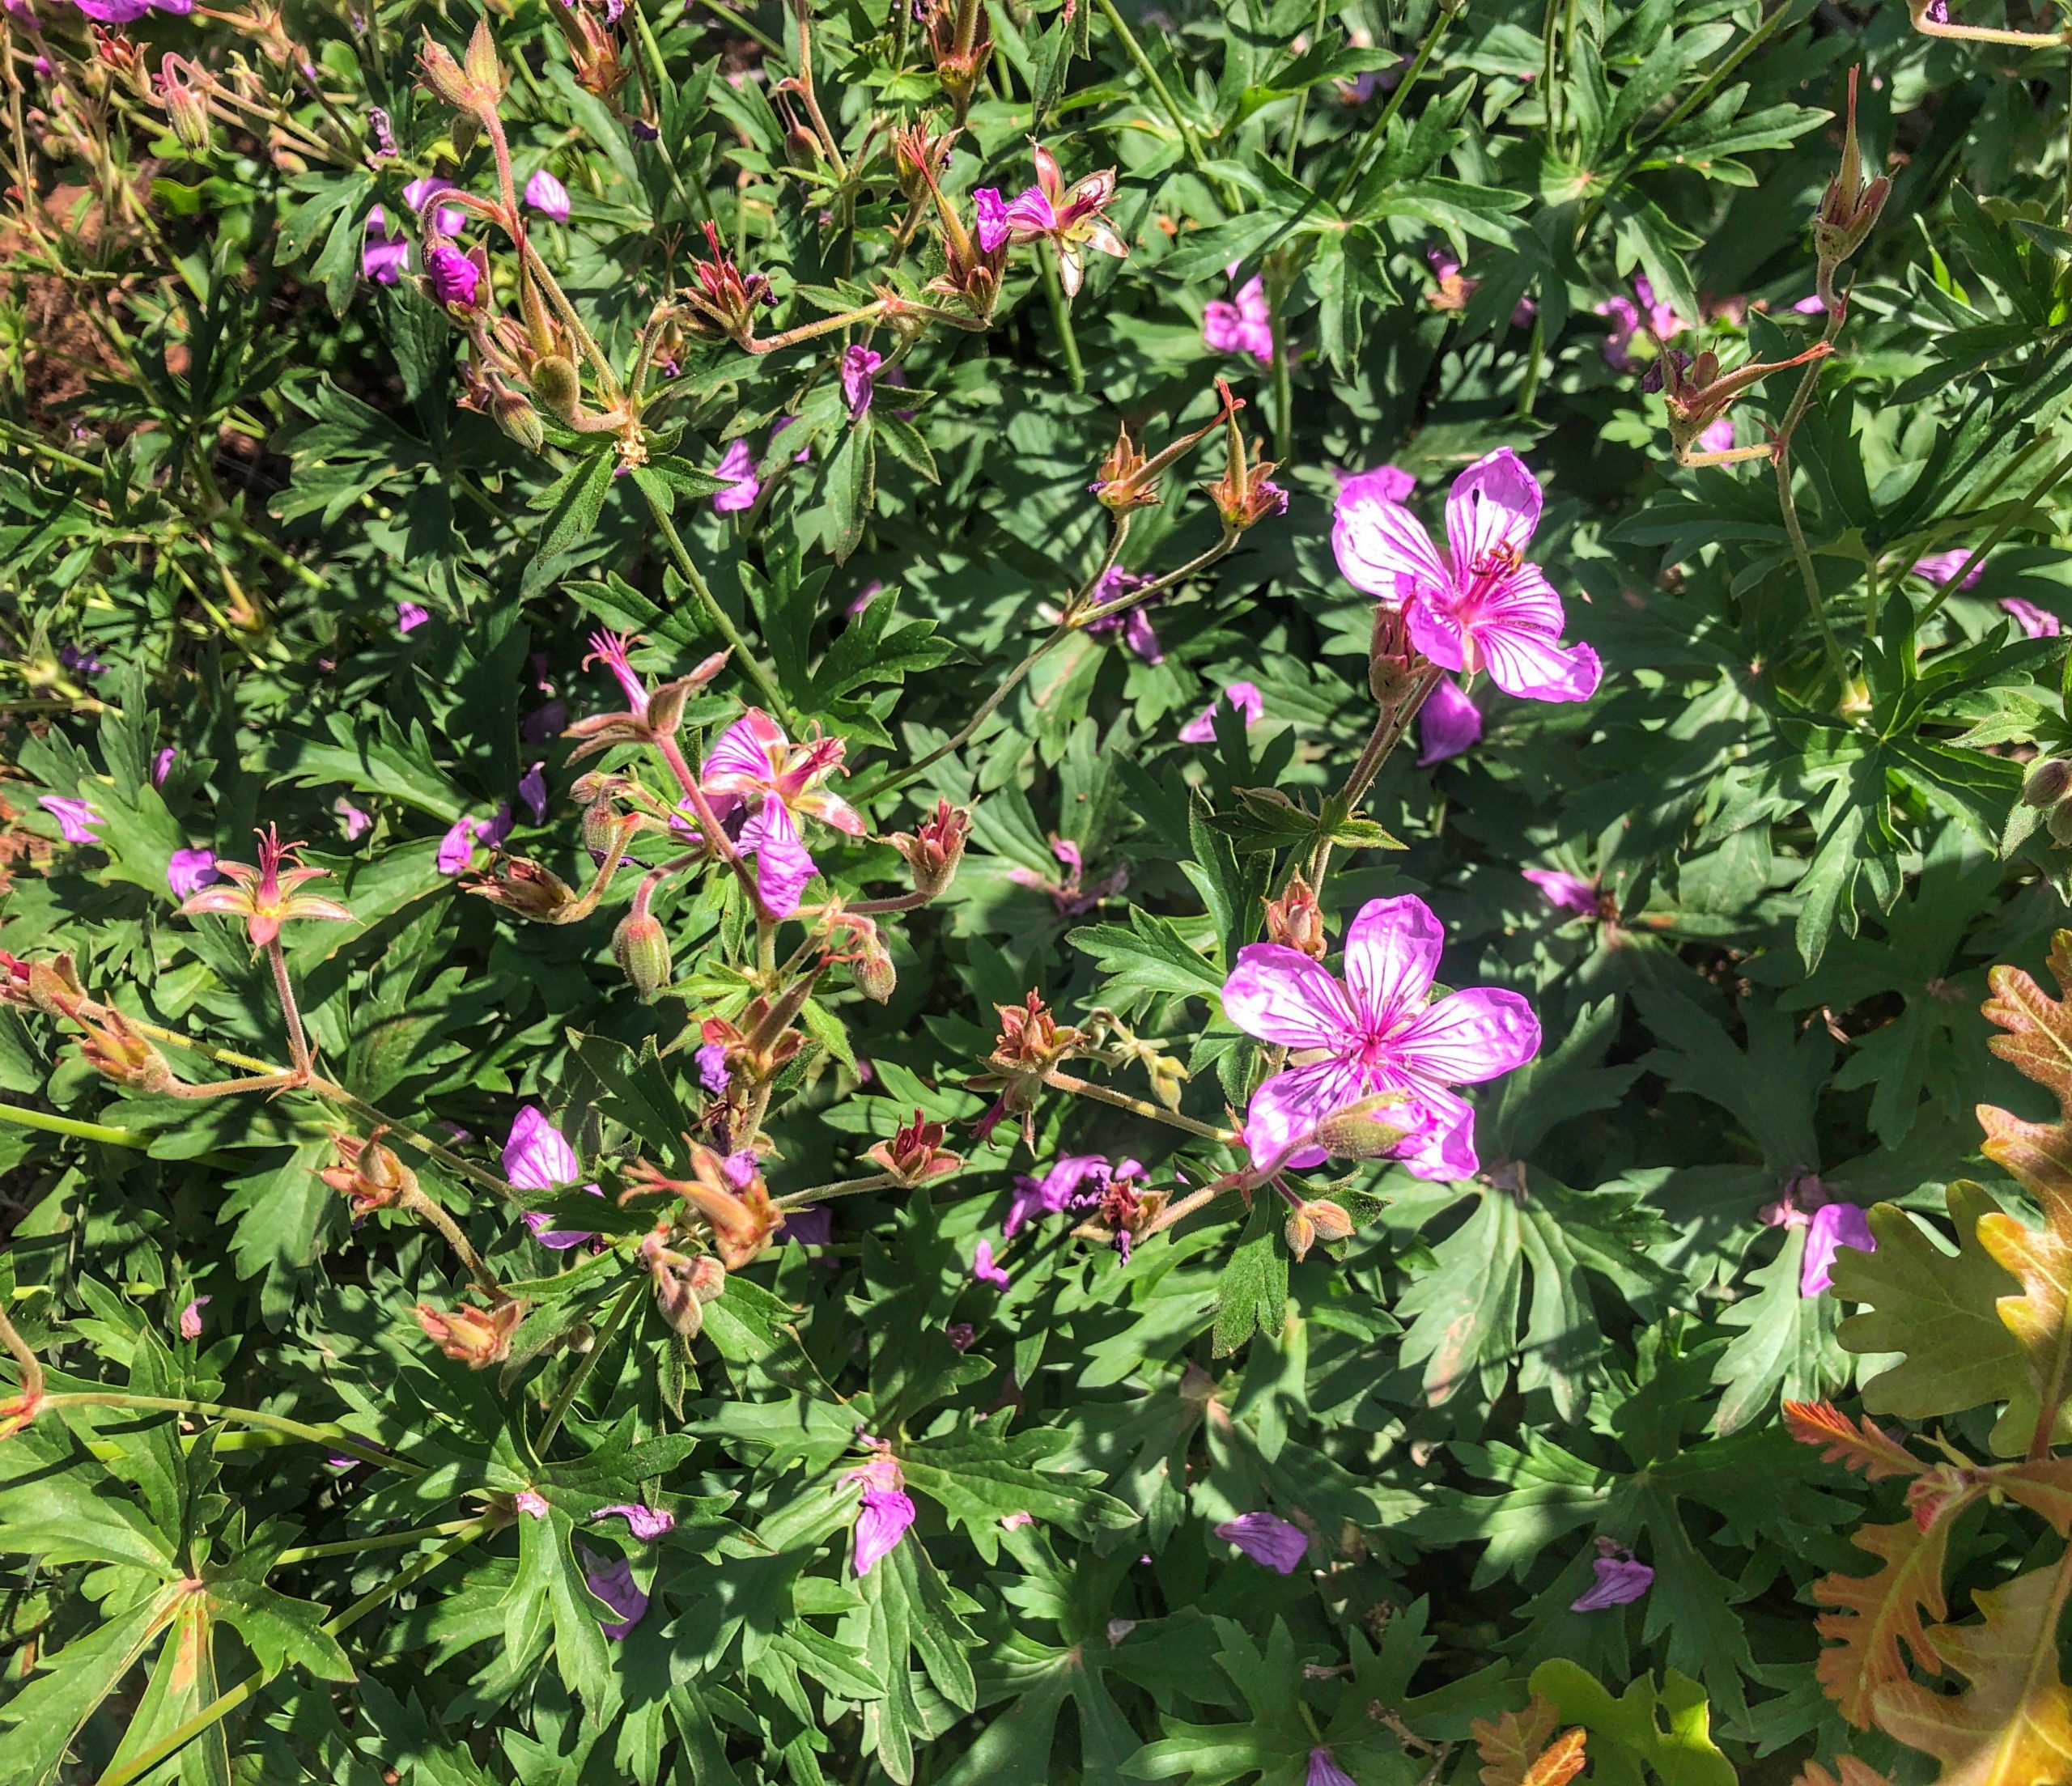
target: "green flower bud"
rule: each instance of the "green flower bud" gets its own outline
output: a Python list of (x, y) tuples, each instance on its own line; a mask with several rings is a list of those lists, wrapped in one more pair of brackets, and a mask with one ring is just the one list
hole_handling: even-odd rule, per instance
[(2023, 804), (2039, 809), (2055, 806), (2072, 786), (2072, 761), (2061, 758), (2040, 759), (2030, 768), (2021, 793)]
[(660, 987), (667, 983), (671, 975), (671, 956), (667, 935), (660, 920), (637, 906), (618, 925), (611, 942), (613, 957), (643, 1001), (652, 999)]

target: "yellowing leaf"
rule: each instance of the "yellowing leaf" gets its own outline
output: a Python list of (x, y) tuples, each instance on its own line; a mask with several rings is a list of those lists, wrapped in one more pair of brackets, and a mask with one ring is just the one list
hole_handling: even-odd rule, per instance
[(1586, 1764), (1586, 1730), (1573, 1727), (1550, 1743), (1548, 1740), (1560, 1720), (1554, 1706), (1536, 1693), (1522, 1712), (1505, 1711), (1494, 1721), (1475, 1720), (1470, 1731), (1484, 1764), (1480, 1771), (1480, 1786), (1565, 1786)]
[(2072, 1457), (2061, 1457), (1997, 1467), (1989, 1472), (1988, 1487), (2019, 1502), (2045, 1517), (2061, 1536), (2072, 1535)]
[(1843, 1755), (1836, 1758), (1840, 1779), (1815, 1762), (1807, 1762), (1792, 1786), (1893, 1786), (1889, 1778), (1853, 1756)]
[(1961, 1695), (1943, 1695), (1905, 1680), (1880, 1687), (1875, 1696), (1876, 1721), (1892, 1736), (1942, 1762), (1935, 1786), (2058, 1786), (2072, 1779), (2072, 1694), (2060, 1674), (2057, 1629), (2072, 1579), (2072, 1551), (2054, 1566), (2019, 1576), (2005, 1587), (1975, 1595), (1984, 1622), (1968, 1627), (1938, 1626), (1930, 1635), (1948, 1668), (1971, 1682)]
[(1813, 1584), (1814, 1599), (1828, 1608), (1816, 1620), (1819, 1633), (1836, 1641), (1820, 1652), (1816, 1666), (1821, 1686), (1852, 1725), (1867, 1729), (1873, 1721), (1874, 1697), (1879, 1688), (1907, 1679), (1903, 1642), (1919, 1665), (1931, 1672), (1940, 1672), (1942, 1662), (1922, 1623), (1922, 1612), (1938, 1619), (1947, 1615), (1942, 1577), (1949, 1514), (1981, 1492), (1943, 1502), (1939, 1516), (1924, 1529), (1913, 1521), (1864, 1526), (1852, 1535), (1855, 1545), (1881, 1559), (1882, 1568), (1865, 1577), (1830, 1573)]
[(1827, 1402), (1811, 1403), (1786, 1400), (1781, 1407), (1788, 1432), (1799, 1442), (1821, 1446), (1824, 1461), (1864, 1470), (1873, 1482), (1895, 1474), (1917, 1475), (1930, 1467), (1867, 1420), (1855, 1422)]
[[(2025, 971), (2002, 965), (1991, 969), (1987, 981), (1993, 995), (1982, 1007), (1983, 1015), (2007, 1033), (1991, 1038), (1989, 1045), (1993, 1053), (2053, 1092), (2068, 1116), (2072, 1116), (2072, 1004), (2050, 998)], [(2072, 992), (2072, 931), (2060, 931), (2055, 934), (2046, 966), (2062, 993)]]

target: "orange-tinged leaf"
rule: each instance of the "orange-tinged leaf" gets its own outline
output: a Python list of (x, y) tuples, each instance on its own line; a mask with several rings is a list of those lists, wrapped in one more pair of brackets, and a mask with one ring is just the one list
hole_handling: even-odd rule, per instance
[(2057, 1629), (2072, 1579), (2072, 1551), (2055, 1565), (2019, 1576), (2003, 1588), (1975, 1594), (1984, 1622), (1964, 1627), (1938, 1626), (1930, 1635), (1948, 1668), (1971, 1683), (1961, 1694), (1943, 1695), (1909, 1680), (1883, 1686), (1875, 1693), (1876, 1721), (1892, 1736), (1942, 1763), (1935, 1786), (2061, 1786), (2072, 1778), (2072, 1695), (2060, 1672)]
[(1587, 1731), (1579, 1725), (1566, 1731), (1539, 1755), (1526, 1771), (1520, 1786), (1566, 1786), (1585, 1766)]
[(1930, 1467), (1867, 1419), (1858, 1423), (1826, 1401), (1811, 1403), (1786, 1400), (1781, 1407), (1790, 1436), (1799, 1442), (1822, 1447), (1823, 1459), (1863, 1470), (1872, 1481), (1898, 1474), (1917, 1475)]
[[(2062, 1110), (2072, 1117), (2072, 1003), (2049, 997), (2025, 971), (2001, 965), (1989, 971), (1989, 985), (1993, 995), (1981, 1008), (1985, 1016), (2007, 1033), (1990, 1039), (1991, 1051), (2057, 1096)], [(2055, 935), (2046, 964), (2061, 994), (2072, 992), (2072, 931), (2061, 931)]]
[(1988, 1486), (2043, 1516), (2061, 1536), (2072, 1536), (2072, 1457), (1998, 1466), (1988, 1473)]
[[(1977, 1226), (1977, 1240), (1991, 1257), (2019, 1282), (2023, 1294), (2000, 1298), (1997, 1305), (2001, 1320), (2021, 1347), (2035, 1381), (2040, 1406), (2032, 1453), (2041, 1454), (2059, 1411), (2072, 1393), (2072, 1176), (2046, 1186), (2018, 1172), (2043, 1203), (2044, 1227), (2032, 1230), (2005, 1212), (1981, 1217)], [(2056, 1130), (2072, 1150), (2072, 1125)], [(1984, 1152), (1996, 1158), (1994, 1141), (1987, 1142)]]
[(1470, 1733), (1484, 1764), (1480, 1773), (1481, 1786), (1525, 1786), (1531, 1768), (1552, 1738), (1560, 1720), (1555, 1708), (1544, 1696), (1535, 1693), (1522, 1712), (1505, 1710), (1495, 1720), (1474, 1720)]
[(1826, 1608), (1815, 1622), (1820, 1634), (1836, 1641), (1820, 1652), (1816, 1669), (1822, 1686), (1849, 1724), (1867, 1729), (1873, 1720), (1874, 1695), (1880, 1687), (1908, 1678), (1903, 1642), (1920, 1667), (1940, 1673), (1942, 1663), (1922, 1622), (1923, 1611), (1937, 1620), (1947, 1616), (1942, 1578), (1949, 1515), (1984, 1491), (1975, 1488), (1969, 1495), (1943, 1503), (1940, 1517), (1924, 1529), (1911, 1520), (1892, 1525), (1866, 1525), (1852, 1535), (1855, 1545), (1881, 1559), (1882, 1568), (1865, 1577), (1830, 1573), (1813, 1584), (1813, 1597)]
[(1836, 1758), (1840, 1779), (1815, 1762), (1807, 1762), (1792, 1786), (1894, 1786), (1889, 1777), (1852, 1756), (1841, 1755)]

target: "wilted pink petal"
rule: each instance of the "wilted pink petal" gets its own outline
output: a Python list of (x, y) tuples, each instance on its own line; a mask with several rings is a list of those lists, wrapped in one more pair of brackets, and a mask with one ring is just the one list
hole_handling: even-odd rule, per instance
[(1009, 1278), (1004, 1269), (996, 1264), (991, 1242), (982, 1241), (977, 1244), (972, 1274), (975, 1281), (989, 1284), (1004, 1292), (1009, 1287)]
[(1284, 1576), (1292, 1574), (1306, 1557), (1308, 1538), (1299, 1527), (1271, 1513), (1262, 1511), (1246, 1513), (1215, 1527), (1215, 1535), (1236, 1546), (1248, 1558)]
[(546, 814), (548, 791), (544, 773), (544, 763), (534, 763), (521, 778), (517, 790), (518, 797), (529, 809), (534, 825), (543, 823)]
[(212, 1296), (203, 1295), (196, 1297), (183, 1308), (179, 1315), (177, 1325), (180, 1338), (190, 1341), (199, 1339), (202, 1329), (202, 1309), (213, 1300)]
[(1419, 714), (1420, 753), (1416, 760), (1417, 766), (1429, 766), (1463, 753), (1480, 741), (1484, 728), (1483, 716), (1472, 698), (1450, 677), (1441, 678), (1436, 685)]
[(622, 1556), (609, 1562), (580, 1545), (576, 1551), (585, 1572), (585, 1581), (591, 1593), (616, 1614), (618, 1618), (602, 1622), (605, 1635), (615, 1640), (624, 1639), (639, 1623), (648, 1607), (649, 1597), (635, 1582), (630, 1561)]
[(520, 1491), (514, 1496), (513, 1504), (516, 1510), (535, 1519), (546, 1518), (549, 1513), (549, 1504), (537, 1491), (530, 1488)]
[(176, 752), (173, 747), (168, 746), (159, 750), (155, 756), (151, 772), (151, 782), (154, 787), (163, 787), (176, 758)]
[(1605, 1610), (1637, 1601), (1649, 1591), (1655, 1575), (1653, 1568), (1628, 1556), (1600, 1555), (1593, 1560), (1595, 1584), (1571, 1603), (1570, 1610), (1582, 1612)]
[(1701, 431), (1698, 437), (1697, 444), (1702, 451), (1709, 452), (1723, 452), (1731, 449), (1734, 444), (1734, 431), (1732, 418), (1722, 415)]
[(1033, 1514), (1025, 1510), (1017, 1510), (1000, 1517), (999, 1523), (1004, 1530), (1014, 1530), (1033, 1525), (1035, 1521)]
[(543, 167), (529, 178), (522, 195), (525, 203), (556, 223), (566, 223), (571, 214), (571, 201), (564, 184)]
[(1548, 905), (1558, 911), (1565, 911), (1584, 916), (1594, 915), (1599, 909), (1598, 892), (1594, 885), (1565, 871), (1541, 869), (1522, 870), (1522, 876), (1537, 888)]
[(38, 803), (57, 821), (63, 840), (75, 843), (98, 843), (100, 840), (91, 827), (104, 821), (93, 808), (84, 800), (49, 794), (38, 797)]
[(738, 438), (728, 446), (713, 474), (728, 482), (731, 487), (715, 494), (711, 499), (715, 511), (724, 514), (738, 512), (752, 508), (760, 494), (761, 486), (756, 474), (756, 458), (745, 438)]
[(372, 821), (371, 815), (350, 804), (343, 795), (335, 803), (333, 809), (340, 817), (342, 826), (347, 841), (355, 841), (371, 827)]
[(841, 363), (840, 380), (845, 403), (851, 418), (860, 418), (871, 409), (876, 375), (884, 356), (860, 344), (852, 344), (845, 350)]
[(1877, 1244), (1863, 1208), (1852, 1203), (1840, 1201), (1827, 1203), (1813, 1211), (1808, 1224), (1802, 1265), (1801, 1292), (1802, 1297), (1816, 1296), (1832, 1288), (1832, 1269), (1839, 1248), (1845, 1246), (1865, 1253), (1875, 1252)]
[(1182, 726), (1178, 735), (1182, 740), (1191, 743), (1212, 743), (1216, 739), (1216, 718), (1218, 707), (1225, 702), (1243, 715), (1246, 725), (1259, 723), (1264, 714), (1263, 698), (1257, 685), (1249, 681), (1233, 681), (1196, 717)]
[(897, 1545), (917, 1517), (914, 1502), (903, 1491), (867, 1486), (862, 1492), (860, 1512), (855, 1526), (853, 1563), (857, 1576), (863, 1576)]
[(427, 622), (431, 617), (428, 610), (418, 603), (405, 601), (397, 605), (397, 626), (399, 632), (405, 634)]
[[(1912, 572), (1941, 586), (1949, 583), (1970, 560), (1970, 552), (1961, 549), (1952, 549), (1929, 554), (1914, 562), (1911, 567)], [(1958, 587), (1967, 590), (1974, 585), (1983, 574), (1985, 562), (1983, 558)]]
[(443, 838), (435, 863), (439, 873), (456, 876), (467, 871), (473, 857), (476, 838), (482, 827), (481, 821), (465, 815), (456, 820)]
[(170, 856), (167, 872), (168, 887), (176, 897), (184, 899), (202, 887), (219, 879), (214, 853), (209, 850), (195, 848), (176, 851)]
[(1357, 1786), (1357, 1782), (1336, 1764), (1329, 1748), (1318, 1746), (1310, 1750), (1305, 1778), (1305, 1786)]
[(2030, 638), (2040, 638), (2060, 636), (2064, 630), (2063, 624), (2057, 617), (2037, 605), (2019, 597), (2002, 598), (1999, 606), (2014, 618)]
[(675, 1523), (674, 1516), (666, 1509), (655, 1508), (636, 1504), (614, 1504), (601, 1508), (590, 1517), (594, 1521), (617, 1515), (625, 1519), (634, 1537), (646, 1543), (672, 1530)]

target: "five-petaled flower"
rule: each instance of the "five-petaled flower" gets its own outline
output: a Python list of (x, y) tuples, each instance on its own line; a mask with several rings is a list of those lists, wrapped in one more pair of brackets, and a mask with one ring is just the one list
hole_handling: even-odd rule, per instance
[(1289, 1063), (1252, 1094), (1244, 1133), (1257, 1170), (1317, 1165), (1326, 1155), (1314, 1139), (1318, 1126), (1334, 1114), (1380, 1093), (1391, 1097), (1385, 1121), (1406, 1132), (1391, 1152), (1416, 1176), (1443, 1181), (1469, 1178), (1477, 1169), (1471, 1108), (1448, 1088), (1486, 1080), (1522, 1065), (1539, 1051), (1540, 1028), (1525, 999), (1504, 989), (1471, 989), (1429, 1001), (1445, 937), (1438, 920), (1423, 901), (1409, 895), (1367, 902), (1347, 933), (1344, 982), (1303, 952), (1273, 943), (1245, 947), (1222, 991), (1225, 1012), (1242, 1030), (1293, 1053)]
[(271, 825), (258, 834), (258, 866), (224, 860), (215, 863), (216, 870), (232, 884), (206, 886), (189, 896), (179, 909), (185, 915), (210, 912), (244, 918), (254, 948), (265, 947), (276, 941), (282, 923), (295, 919), (351, 920), (350, 909), (336, 900), (297, 891), (308, 882), (327, 876), (329, 871), (292, 866), (299, 842), (282, 843)]
[(1579, 701), (1594, 694), (1602, 672), (1596, 653), (1587, 645), (1562, 647), (1563, 604), (1539, 567), (1523, 560), (1523, 552), (1539, 520), (1543, 500), (1538, 484), (1514, 451), (1505, 447), (1473, 464), (1456, 479), (1446, 502), (1446, 548), (1442, 551), (1406, 507), (1374, 491), (1349, 486), (1340, 494), (1332, 542), (1340, 570), (1357, 588), (1406, 610), (1411, 639), (1432, 663), (1456, 671), (1486, 671), (1498, 685), (1514, 695), (1552, 701)]
[(864, 835), (864, 821), (847, 802), (819, 786), (842, 763), (846, 747), (840, 739), (817, 737), (794, 743), (766, 712), (751, 707), (719, 737), (702, 765), (700, 783), (720, 822), (728, 828), (740, 855), (755, 862), (758, 898), (771, 917), (786, 918), (796, 911), (804, 888), (819, 870), (801, 841), (796, 820), (801, 816), (814, 817), (852, 837)]
[(1033, 151), (1038, 181), (1011, 200), (1004, 200), (997, 189), (981, 189), (973, 194), (978, 244), (982, 252), (991, 255), (1002, 247), (1047, 239), (1058, 252), (1060, 276), (1068, 298), (1076, 295), (1084, 277), (1080, 249), (1085, 247), (1118, 258), (1127, 257), (1127, 249), (1104, 214), (1117, 189), (1114, 168), (1089, 173), (1067, 189), (1056, 159), (1039, 145)]

